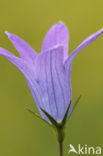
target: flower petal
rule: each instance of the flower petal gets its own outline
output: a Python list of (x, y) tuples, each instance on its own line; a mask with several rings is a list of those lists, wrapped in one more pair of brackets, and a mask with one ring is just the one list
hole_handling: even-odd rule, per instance
[[(76, 55), (86, 46), (92, 42), (103, 33), (103, 29), (101, 29), (101, 30), (95, 33), (90, 36), (79, 45), (72, 53), (65, 62), (64, 64), (65, 72), (65, 78), (66, 84), (68, 84), (67, 88), (66, 86), (66, 91), (69, 95), (69, 103), (72, 97), (71, 94), (71, 70), (72, 72), (71, 68), (72, 62)], [(67, 95), (66, 97), (68, 97)], [(70, 116), (70, 113), (69, 114)]]
[(16, 49), (19, 53), (21, 57), (22, 58), (27, 61), (34, 63), (35, 58), (37, 55), (37, 53), (23, 40), (17, 36), (13, 34), (6, 31), (5, 33), (6, 35), (10, 40), (13, 44)]
[(43, 42), (41, 51), (44, 52), (56, 46), (56, 45), (60, 45), (64, 46), (64, 61), (68, 56), (68, 44), (69, 36), (67, 27), (61, 22), (56, 23), (58, 24), (53, 25), (47, 33), (45, 37)]
[[(26, 61), (13, 55), (13, 54), (6, 50), (2, 48), (0, 48), (0, 55), (4, 56), (6, 58), (12, 63), (22, 72), (25, 77), (27, 81), (32, 94), (38, 108), (41, 114), (43, 114), (41, 110), (40, 111), (40, 107), (42, 107), (41, 96), (42, 95), (39, 84), (36, 82), (34, 75), (33, 66), (32, 67), (30, 63), (30, 66), (29, 63), (28, 65)], [(48, 121), (47, 117), (44, 118)]]
[(69, 97), (70, 94), (66, 92), (68, 87), (68, 83), (66, 83), (65, 78), (65, 72), (63, 66), (63, 48), (62, 46), (58, 46), (58, 47), (51, 49), (44, 53), (42, 53), (36, 57), (34, 66), (35, 78), (38, 82), (43, 90), (41, 98), (43, 102), (42, 106), (44, 110), (50, 114), (55, 120), (60, 121), (62, 120), (66, 111), (67, 106), (70, 102)]
[(99, 37), (103, 32), (103, 29), (102, 29), (97, 32), (91, 35), (82, 42), (72, 53), (65, 62), (65, 67), (68, 68), (69, 68), (70, 65), (77, 54), (84, 48), (89, 44)]

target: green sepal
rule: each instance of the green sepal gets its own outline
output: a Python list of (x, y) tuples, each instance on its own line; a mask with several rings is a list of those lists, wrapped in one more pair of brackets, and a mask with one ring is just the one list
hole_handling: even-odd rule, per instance
[(43, 109), (41, 107), (42, 112), (46, 115), (52, 124), (54, 128), (56, 128), (58, 136), (58, 141), (60, 142), (64, 140), (64, 129), (68, 115), (69, 109), (70, 111), (71, 102), (71, 100), (64, 116), (63, 120), (59, 123), (49, 114)]
[(43, 109), (41, 107), (42, 112), (47, 116), (50, 121), (52, 125), (56, 130), (57, 131), (58, 139), (59, 143), (61, 141), (63, 141), (64, 137), (64, 127), (61, 121), (59, 124), (54, 118)]
[(51, 126), (51, 124), (45, 120), (38, 114), (32, 111), (31, 109), (27, 108), (25, 109), (29, 111), (27, 112), (29, 112), (34, 115), (39, 119), (43, 121), (50, 126)]
[(58, 124), (56, 120), (48, 113), (44, 110), (45, 109), (40, 108), (43, 113), (47, 116), (51, 123), (56, 129), (58, 125)]
[(82, 95), (80, 95), (77, 99), (72, 108), (69, 118), (69, 120), (76, 107)]
[(65, 125), (68, 115), (71, 105), (71, 100), (67, 109), (63, 119), (62, 122), (62, 126), (66, 126)]
[[(46, 115), (50, 122), (50, 123), (45, 120), (39, 115), (34, 112), (28, 108), (26, 108), (28, 111), (43, 121), (50, 126), (52, 126), (57, 130), (58, 138), (59, 143), (60, 142), (64, 140), (64, 130), (68, 116), (69, 111), (71, 106), (71, 100), (64, 116), (63, 120), (59, 123), (47, 112), (42, 108), (40, 108), (42, 112)], [(69, 120), (71, 116), (71, 115), (73, 112), (75, 108), (81, 97), (81, 94), (77, 99), (72, 108), (71, 112), (69, 116)]]

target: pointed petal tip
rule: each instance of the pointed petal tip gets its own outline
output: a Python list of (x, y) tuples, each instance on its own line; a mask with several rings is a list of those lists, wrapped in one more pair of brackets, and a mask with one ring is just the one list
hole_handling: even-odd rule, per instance
[(103, 28), (102, 28), (96, 32), (99, 36), (100, 35), (103, 34)]
[(58, 24), (63, 24), (64, 26), (64, 23), (60, 20), (59, 19)]
[(60, 26), (65, 26), (67, 28), (64, 22), (60, 20), (61, 21), (58, 21), (57, 25)]
[(102, 34), (103, 32), (103, 28), (102, 27), (100, 31), (101, 31)]
[(4, 34), (9, 38), (11, 35), (8, 31), (5, 31)]
[(78, 53), (84, 48), (95, 40), (101, 35), (103, 34), (103, 28), (102, 28), (96, 32), (88, 37), (76, 48), (65, 62), (65, 66), (67, 66), (68, 70), (73, 60)]

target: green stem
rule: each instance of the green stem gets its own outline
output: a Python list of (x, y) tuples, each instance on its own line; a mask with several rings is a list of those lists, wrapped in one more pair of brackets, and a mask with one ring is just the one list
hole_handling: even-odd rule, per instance
[(58, 140), (59, 146), (60, 156), (63, 156), (63, 148), (64, 134), (64, 127), (61, 122), (60, 124), (58, 124), (57, 130), (58, 136)]
[(63, 141), (59, 141), (59, 144), (60, 156), (63, 156)]

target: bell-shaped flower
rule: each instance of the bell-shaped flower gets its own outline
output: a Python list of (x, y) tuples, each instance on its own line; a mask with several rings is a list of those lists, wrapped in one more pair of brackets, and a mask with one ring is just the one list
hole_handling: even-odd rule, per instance
[[(85, 47), (92, 42), (103, 33), (103, 29), (100, 30), (87, 38), (74, 50), (70, 56), (68, 56), (68, 49), (69, 35), (67, 27), (61, 22), (56, 23), (58, 24), (53, 25), (47, 33), (44, 39), (41, 50), (40, 54), (36, 53), (36, 51), (31, 48), (26, 42), (17, 36), (11, 33), (7, 32), (5, 32), (6, 35), (10, 40), (20, 55), (20, 59), (8, 51), (2, 48), (0, 48), (0, 55), (4, 56), (6, 58), (12, 63), (22, 72), (25, 77), (31, 91), (33, 97), (37, 106), (37, 107), (43, 118), (45, 120), (49, 123), (48, 114), (47, 116), (45, 112), (46, 112), (57, 122), (58, 122), (62, 121), (69, 106), (72, 99), (71, 90), (71, 68), (72, 62), (76, 55)], [(72, 108), (70, 105), (69, 113), (68, 118), (71, 112)]]

